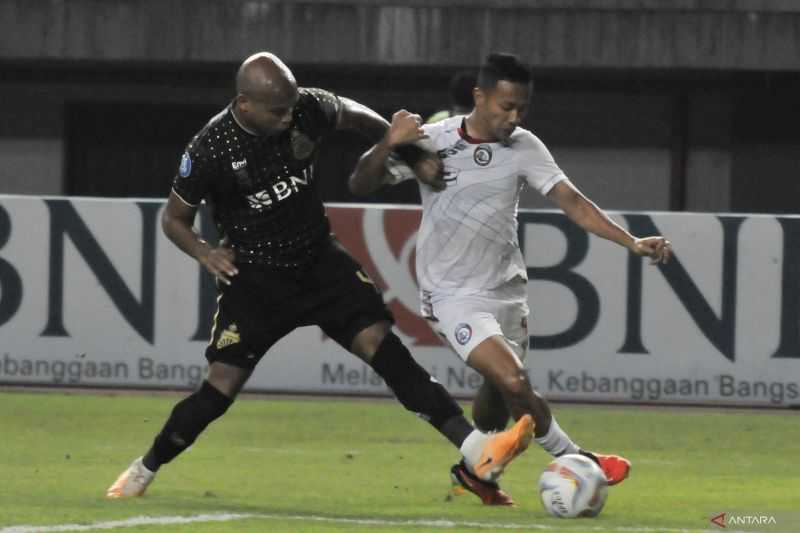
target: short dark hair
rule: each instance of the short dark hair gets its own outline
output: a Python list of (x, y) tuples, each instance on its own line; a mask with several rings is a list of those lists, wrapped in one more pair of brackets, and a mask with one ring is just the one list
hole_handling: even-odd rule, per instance
[(503, 80), (519, 83), (530, 83), (532, 79), (530, 68), (523, 64), (516, 55), (504, 53), (492, 53), (486, 59), (480, 69), (478, 77), (478, 86), (483, 89), (489, 89), (494, 87), (498, 81)]
[(451, 100), (454, 105), (461, 108), (470, 108), (474, 105), (472, 92), (477, 83), (477, 79), (476, 74), (472, 71), (462, 71), (457, 73), (451, 78), (449, 87)]

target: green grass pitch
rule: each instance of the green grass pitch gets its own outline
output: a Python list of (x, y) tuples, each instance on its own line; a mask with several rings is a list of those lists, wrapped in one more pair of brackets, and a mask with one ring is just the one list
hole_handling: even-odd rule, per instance
[[(794, 412), (554, 405), (559, 424), (583, 447), (626, 455), (634, 464), (630, 479), (611, 490), (604, 512), (596, 519), (560, 520), (548, 517), (539, 504), (536, 486), (538, 475), (550, 458), (535, 444), (509, 468), (501, 483), (518, 501), (515, 508), (486, 508), (470, 495), (449, 498), (448, 467), (459, 457), (455, 449), (426, 424), (391, 401), (247, 397), (238, 401), (224, 417), (213, 424), (191, 449), (162, 469), (144, 499), (106, 501), (104, 491), (133, 458), (144, 453), (179, 396), (170, 395), (0, 392), (0, 533), (23, 530), (12, 526), (41, 526), (45, 532), (66, 524), (94, 524), (148, 517), (156, 523), (113, 528), (119, 531), (215, 531), (323, 532), (562, 531), (678, 532), (711, 530), (710, 517), (721, 512), (777, 517), (778, 525), (728, 528), (757, 531), (800, 531), (800, 470), (797, 465), (800, 425)], [(199, 515), (244, 515), (224, 522), (158, 523), (165, 517), (195, 517)]]

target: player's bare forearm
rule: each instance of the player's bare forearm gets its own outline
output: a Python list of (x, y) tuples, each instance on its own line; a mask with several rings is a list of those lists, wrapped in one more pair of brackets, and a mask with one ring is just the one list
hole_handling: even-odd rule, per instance
[(359, 196), (367, 195), (375, 191), (381, 187), (385, 181), (387, 160), (392, 150), (392, 149), (385, 137), (362, 155), (349, 179), (349, 188), (352, 193)]
[(193, 228), (193, 224), (197, 209), (184, 203), (172, 191), (162, 216), (162, 228), (165, 234), (178, 248), (201, 264), (206, 270), (226, 284), (230, 284), (230, 277), (236, 275), (238, 271), (234, 264), (235, 257), (233, 251), (224, 247), (214, 248), (201, 238)]
[(611, 219), (606, 213), (590, 200), (583, 195), (573, 184), (566, 180), (558, 183), (548, 195), (554, 200), (570, 219), (587, 231), (604, 238), (622, 245), (637, 255), (650, 257), (653, 264), (660, 263), (667, 263), (672, 255), (672, 247), (670, 241), (662, 236), (635, 237)]
[(196, 259), (198, 253), (203, 246), (208, 247), (208, 244), (193, 230), (193, 225), (197, 209), (182, 202), (173, 191), (171, 192), (161, 218), (162, 229), (167, 237), (180, 249), (192, 258)]
[(386, 134), (390, 126), (388, 122), (370, 108), (347, 98), (340, 98), (342, 104), (336, 129), (344, 129), (356, 131), (362, 134), (372, 142), (377, 144), (361, 157), (349, 179), (349, 187), (352, 193), (360, 196), (367, 195), (378, 189), (382, 185), (385, 172), (385, 162), (392, 148), (387, 143)]
[(615, 222), (602, 210), (593, 203), (584, 197), (579, 209), (581, 213), (570, 217), (584, 229), (594, 234), (622, 245), (637, 255), (651, 258), (651, 264), (666, 263), (672, 258), (672, 247), (670, 241), (662, 236), (635, 237)]
[(568, 181), (562, 181), (555, 186), (549, 195), (570, 219), (585, 230), (606, 239), (617, 243), (633, 251), (636, 239), (627, 231), (615, 222), (601, 209), (593, 202), (586, 197)]
[(634, 245), (635, 239), (630, 233), (615, 222), (601, 209), (596, 204), (585, 198), (584, 199), (574, 215), (570, 217), (573, 221), (587, 231), (606, 239), (617, 243), (627, 248), (632, 250)]
[[(419, 162), (418, 156), (425, 154), (423, 150), (412, 144), (426, 137), (420, 116), (401, 109), (393, 114), (391, 123), (389, 128), (377, 143), (360, 158), (349, 180), (349, 188), (355, 195), (365, 195), (375, 191), (389, 179), (386, 163), (391, 153), (396, 150), (408, 152), (403, 159), (413, 167)], [(431, 180), (441, 179), (438, 174), (433, 176)], [(409, 159), (418, 159), (410, 163)], [(418, 179), (422, 178), (417, 174)]]

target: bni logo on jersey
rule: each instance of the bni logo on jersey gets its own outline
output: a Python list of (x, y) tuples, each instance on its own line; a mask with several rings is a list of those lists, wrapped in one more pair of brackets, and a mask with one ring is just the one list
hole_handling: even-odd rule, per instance
[(492, 159), (492, 151), (490, 146), (484, 144), (480, 144), (475, 150), (473, 156), (474, 161), (477, 165), (481, 166), (485, 166), (489, 165)]
[(456, 327), (455, 332), (455, 338), (458, 343), (462, 345), (466, 345), (470, 341), (472, 334), (472, 330), (470, 325), (465, 323), (461, 323)]

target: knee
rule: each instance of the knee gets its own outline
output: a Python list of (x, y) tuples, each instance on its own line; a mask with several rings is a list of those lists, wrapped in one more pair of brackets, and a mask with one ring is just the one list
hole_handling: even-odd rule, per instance
[(361, 342), (354, 346), (353, 351), (354, 354), (364, 360), (369, 361), (374, 357), (383, 341), (386, 336), (380, 335), (373, 335), (375, 336), (370, 336), (361, 340)]
[(389, 324), (379, 323), (371, 326), (363, 330), (354, 338), (350, 351), (355, 355), (368, 362), (374, 357), (389, 332)]
[(252, 371), (215, 362), (210, 367), (206, 381), (215, 389), (231, 400), (234, 400), (243, 387), (252, 372)]
[(528, 379), (525, 373), (521, 371), (516, 371), (501, 377), (497, 386), (503, 391), (504, 395), (513, 399), (519, 399), (526, 398), (533, 394), (532, 388)]

